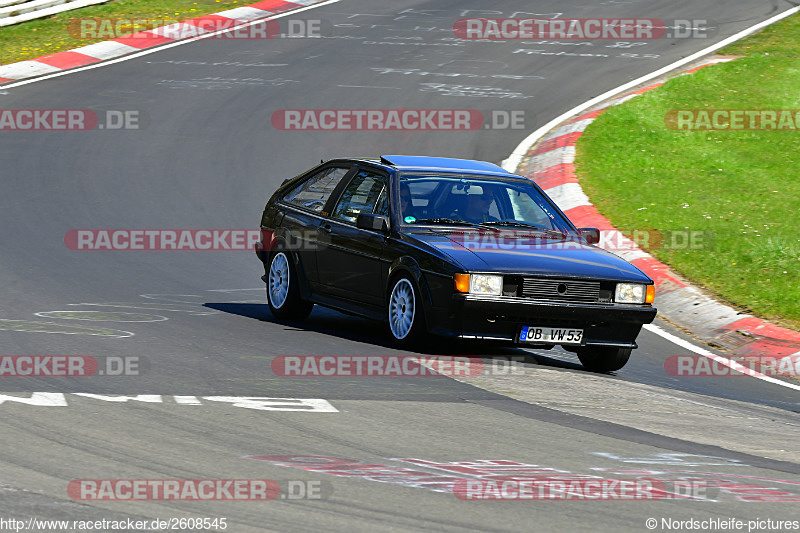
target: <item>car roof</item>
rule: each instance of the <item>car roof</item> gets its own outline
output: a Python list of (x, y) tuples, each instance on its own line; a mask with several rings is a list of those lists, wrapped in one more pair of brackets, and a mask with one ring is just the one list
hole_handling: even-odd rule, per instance
[(482, 161), (439, 157), (395, 155), (383, 155), (380, 159), (374, 158), (337, 158), (338, 161), (361, 161), (386, 168), (388, 170), (403, 172), (409, 171), (424, 172), (436, 171), (463, 174), (493, 175), (498, 177), (524, 179), (523, 177), (513, 174), (495, 164)]
[(502, 174), (511, 174), (501, 167), (492, 163), (481, 161), (451, 158), (422, 156), (388, 155), (383, 155), (380, 162), (385, 165), (392, 166), (401, 171), (412, 170), (445, 170), (502, 173)]

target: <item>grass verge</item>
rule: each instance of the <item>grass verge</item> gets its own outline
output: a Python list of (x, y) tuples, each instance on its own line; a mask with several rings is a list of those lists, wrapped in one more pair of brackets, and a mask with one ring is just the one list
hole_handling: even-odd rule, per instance
[[(0, 28), (0, 64), (12, 63), (51, 54), (110, 39), (110, 37), (80, 39), (75, 37), (71, 31), (70, 21), (81, 18), (140, 19), (150, 21), (161, 20), (163, 25), (254, 3), (255, 0), (224, 1), (220, 0), (114, 0), (107, 3), (60, 13), (49, 17)], [(153, 29), (151, 25), (130, 27), (131, 33), (142, 30)]]
[(800, 231), (794, 227), (800, 223), (800, 114), (793, 130), (750, 131), (723, 129), (712, 131), (678, 131), (668, 128), (664, 119), (671, 110), (794, 110), (793, 117), (800, 107), (800, 16), (795, 15), (723, 50), (718, 53), (745, 56), (731, 62), (704, 68), (693, 74), (674, 78), (658, 88), (607, 111), (591, 124), (578, 142), (576, 168), (581, 184), (601, 213), (620, 229), (655, 228), (662, 230), (703, 230), (712, 232), (715, 238), (700, 249), (670, 249), (666, 247), (650, 250), (655, 257), (738, 307), (791, 328), (800, 330)]

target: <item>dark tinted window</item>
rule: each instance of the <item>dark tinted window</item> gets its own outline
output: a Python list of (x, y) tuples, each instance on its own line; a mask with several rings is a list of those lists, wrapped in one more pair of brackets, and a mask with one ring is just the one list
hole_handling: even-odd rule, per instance
[(374, 214), (378, 215), (389, 216), (388, 193), (388, 189), (389, 188), (385, 187), (382, 192), (375, 207)]
[(350, 169), (345, 167), (333, 167), (322, 170), (303, 182), (284, 196), (283, 200), (299, 207), (311, 210), (315, 212), (321, 212), (328, 199), (337, 185)]
[(371, 213), (384, 214), (380, 212), (386, 210), (385, 194), (384, 192), (386, 179), (381, 175), (369, 170), (361, 170), (355, 175), (342, 194), (341, 198), (335, 208), (331, 217), (349, 222), (354, 223), (359, 213)]

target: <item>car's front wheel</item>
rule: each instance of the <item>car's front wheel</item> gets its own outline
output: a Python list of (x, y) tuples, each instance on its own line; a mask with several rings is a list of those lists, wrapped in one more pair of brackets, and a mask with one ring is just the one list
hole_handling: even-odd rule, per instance
[(390, 289), (388, 304), (388, 321), (390, 334), (397, 343), (406, 346), (411, 346), (421, 340), (425, 333), (424, 313), (418, 292), (412, 280), (407, 275), (402, 275), (396, 279)]
[(609, 372), (621, 369), (628, 361), (632, 350), (628, 348), (600, 347), (588, 347), (580, 349), (577, 353), (578, 357), (583, 366), (588, 370), (595, 372)]
[(286, 319), (301, 320), (309, 316), (314, 304), (301, 299), (299, 292), (296, 271), (287, 252), (277, 251), (271, 257), (269, 269), (267, 275), (267, 298), (270, 309), (274, 316), (279, 319)]

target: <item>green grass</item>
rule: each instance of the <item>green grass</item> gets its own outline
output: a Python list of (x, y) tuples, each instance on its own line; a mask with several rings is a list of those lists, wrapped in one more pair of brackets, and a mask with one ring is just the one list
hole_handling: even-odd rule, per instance
[[(106, 40), (110, 38), (84, 39), (75, 38), (70, 32), (68, 25), (71, 20), (81, 18), (118, 18), (162, 20), (166, 23), (179, 21), (254, 3), (256, 0), (223, 1), (219, 0), (114, 0), (107, 3), (65, 12), (49, 17), (0, 28), (0, 64), (6, 64), (38, 57)], [(151, 27), (140, 27), (133, 31), (151, 29)]]
[(581, 183), (601, 213), (621, 229), (640, 228), (708, 230), (715, 236), (713, 249), (689, 250), (653, 249), (651, 253), (693, 281), (699, 283), (740, 308), (792, 328), (800, 328), (800, 138), (800, 131), (675, 131), (666, 127), (664, 118), (668, 111), (678, 109), (800, 109), (800, 16), (793, 16), (719, 53), (745, 56), (734, 61), (701, 69), (694, 74), (674, 78), (661, 87), (604, 112), (587, 130), (578, 143), (577, 170)]

